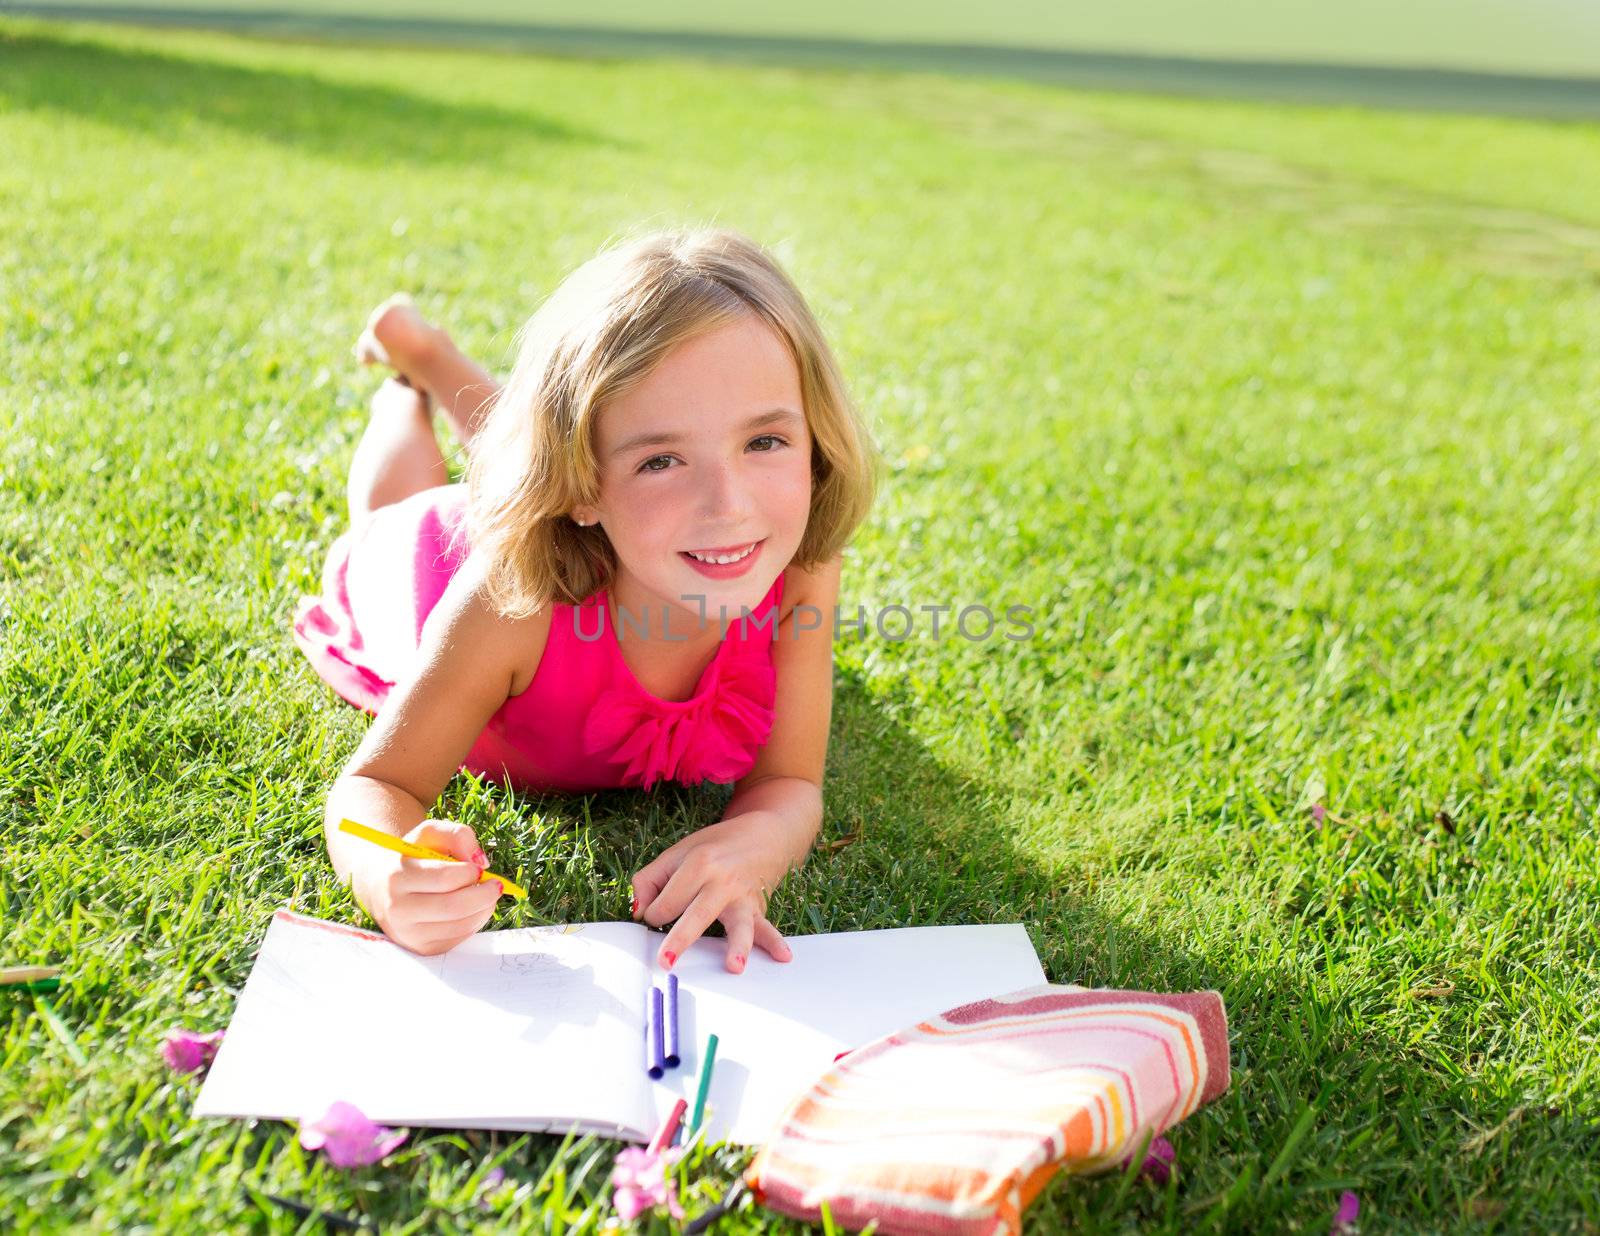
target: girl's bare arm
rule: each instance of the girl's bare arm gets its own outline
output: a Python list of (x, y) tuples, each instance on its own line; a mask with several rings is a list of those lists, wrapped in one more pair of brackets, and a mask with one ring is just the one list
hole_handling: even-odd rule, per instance
[(338, 830), (338, 821), (346, 816), (401, 837), (423, 821), (490, 718), (511, 693), (519, 668), (542, 655), (549, 624), (548, 610), (516, 622), (498, 616), (487, 597), (476, 560), (468, 558), (425, 623), (413, 675), (395, 687), (330, 792), (325, 820), (330, 858), (342, 878), (356, 867), (375, 861), (374, 848)]
[(788, 960), (791, 951), (765, 916), (767, 899), (791, 870), (804, 864), (824, 820), (822, 789), (832, 705), (832, 636), (841, 565), (838, 557), (810, 572), (790, 568), (784, 591), (797, 602), (774, 634), (773, 661), (778, 672), (773, 727), (751, 770), (739, 782), (721, 821), (682, 839), (633, 876), (637, 916), (654, 927), (677, 921), (658, 951), (660, 963), (670, 968), (678, 956), (715, 921), (722, 921), (728, 938), (724, 964), (729, 971), (742, 972), (752, 946), (761, 948), (779, 961)]

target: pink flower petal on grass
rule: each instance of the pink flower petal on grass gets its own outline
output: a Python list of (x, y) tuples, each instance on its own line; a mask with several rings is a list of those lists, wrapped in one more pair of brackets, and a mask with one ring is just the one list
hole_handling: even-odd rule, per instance
[[(1175, 1151), (1169, 1140), (1163, 1137), (1156, 1137), (1152, 1141), (1140, 1166), (1140, 1174), (1150, 1178), (1157, 1186), (1165, 1186), (1169, 1179), (1175, 1162)], [(1125, 1169), (1134, 1157), (1130, 1154), (1122, 1159), (1120, 1166)]]
[(1312, 805), (1311, 810), (1311, 814), (1314, 822), (1319, 828), (1323, 825), (1326, 814), (1326, 810), (1325, 805), (1320, 802)]
[(1165, 1185), (1170, 1177), (1175, 1161), (1175, 1151), (1171, 1143), (1163, 1137), (1158, 1137), (1152, 1142), (1144, 1162), (1141, 1166), (1141, 1172), (1149, 1177), (1158, 1185)]
[(302, 1121), (299, 1135), (300, 1144), (307, 1150), (323, 1150), (330, 1162), (341, 1168), (366, 1166), (381, 1160), (405, 1142), (409, 1135), (408, 1131), (389, 1129), (371, 1122), (354, 1104), (336, 1100), (321, 1117)]
[(620, 1218), (630, 1222), (649, 1209), (651, 1204), (644, 1193), (630, 1186), (616, 1186), (613, 1193), (613, 1205)]
[(1356, 1231), (1356, 1224), (1359, 1211), (1359, 1198), (1353, 1191), (1343, 1191), (1330, 1231), (1330, 1236), (1352, 1236)]
[(656, 1154), (640, 1147), (628, 1147), (619, 1153), (612, 1169), (613, 1205), (621, 1218), (630, 1221), (653, 1207), (665, 1205), (674, 1218), (682, 1219), (685, 1214), (678, 1200), (675, 1182), (669, 1174), (682, 1149), (670, 1149)]
[(175, 1028), (168, 1031), (162, 1044), (162, 1054), (167, 1064), (175, 1071), (181, 1074), (189, 1074), (206, 1068), (213, 1060), (224, 1035), (224, 1031), (198, 1033), (182, 1028)]
[(501, 1167), (497, 1166), (490, 1169), (480, 1183), (477, 1198), (480, 1209), (489, 1210), (494, 1209), (495, 1194), (500, 1190), (506, 1179), (506, 1174)]

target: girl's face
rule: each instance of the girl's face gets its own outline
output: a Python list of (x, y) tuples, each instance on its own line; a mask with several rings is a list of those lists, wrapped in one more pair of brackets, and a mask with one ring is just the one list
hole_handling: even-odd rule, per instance
[[(601, 484), (598, 504), (574, 511), (576, 519), (599, 519), (620, 561), (618, 582), (630, 595), (629, 604), (671, 604), (701, 614), (715, 627), (721, 613), (737, 619), (743, 606), (753, 610), (797, 551), (806, 528), (811, 498), (811, 439), (804, 417), (798, 370), (782, 340), (753, 314), (677, 346), (640, 385), (603, 407), (595, 430)], [(727, 566), (695, 561), (694, 553), (703, 557), (745, 555)]]

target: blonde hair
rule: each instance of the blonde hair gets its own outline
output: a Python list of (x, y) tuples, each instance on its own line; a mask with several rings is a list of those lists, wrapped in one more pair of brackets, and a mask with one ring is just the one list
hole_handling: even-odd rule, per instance
[(640, 383), (677, 345), (753, 313), (785, 342), (797, 365), (805, 418), (812, 437), (812, 496), (806, 530), (793, 562), (808, 570), (838, 554), (871, 508), (882, 459), (850, 397), (819, 325), (796, 286), (764, 248), (737, 232), (710, 228), (655, 233), (605, 249), (569, 275), (524, 325), (516, 365), (478, 433), (467, 472), (469, 501), (466, 531), (474, 552), (485, 556), (485, 579), (492, 602), (508, 617), (525, 616), (553, 600), (576, 605), (615, 579), (617, 557), (603, 528), (578, 525), (569, 515), (574, 507), (597, 501), (599, 485), (595, 424), (604, 404)]

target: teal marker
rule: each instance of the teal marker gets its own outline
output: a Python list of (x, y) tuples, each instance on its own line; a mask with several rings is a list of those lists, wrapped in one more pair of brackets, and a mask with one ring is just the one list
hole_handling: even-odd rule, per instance
[(711, 1033), (706, 1044), (690, 1127), (691, 1134), (699, 1131), (702, 1125), (705, 1107), (714, 1067), (718, 1042), (718, 1036)]

